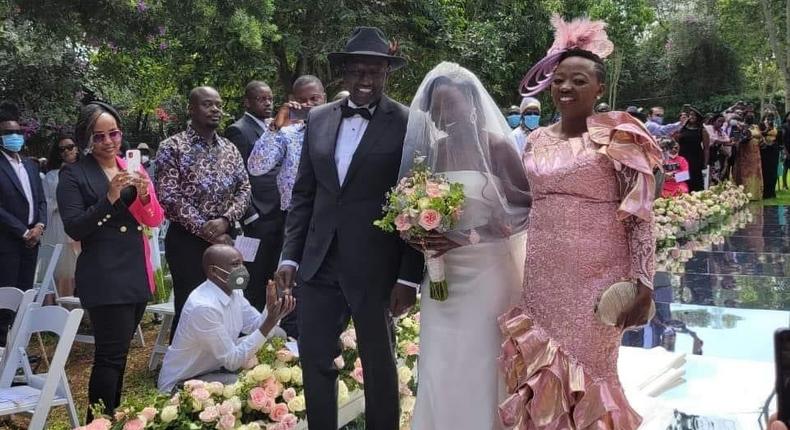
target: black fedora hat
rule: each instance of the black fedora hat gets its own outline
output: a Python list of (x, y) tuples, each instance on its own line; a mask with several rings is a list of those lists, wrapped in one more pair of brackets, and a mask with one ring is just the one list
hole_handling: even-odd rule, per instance
[(404, 58), (390, 55), (389, 50), (390, 46), (384, 34), (380, 29), (373, 27), (356, 27), (352, 32), (351, 36), (346, 44), (343, 52), (333, 52), (328, 54), (328, 58), (331, 63), (335, 65), (342, 65), (343, 62), (350, 57), (359, 56), (375, 57), (389, 60), (390, 69), (393, 70), (403, 67), (407, 62)]

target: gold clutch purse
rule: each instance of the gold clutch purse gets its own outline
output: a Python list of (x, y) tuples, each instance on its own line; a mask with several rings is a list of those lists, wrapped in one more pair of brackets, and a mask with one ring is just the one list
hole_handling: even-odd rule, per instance
[[(617, 326), (617, 321), (621, 314), (631, 307), (636, 298), (638, 286), (634, 283), (624, 281), (613, 284), (604, 291), (599, 298), (594, 310), (597, 318), (605, 325), (610, 326)], [(649, 322), (654, 316), (656, 311), (655, 307), (655, 303), (651, 300), (647, 318)]]

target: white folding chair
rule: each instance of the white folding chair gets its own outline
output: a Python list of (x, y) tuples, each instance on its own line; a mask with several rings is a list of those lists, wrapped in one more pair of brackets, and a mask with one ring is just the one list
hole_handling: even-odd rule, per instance
[[(42, 305), (48, 293), (53, 292), (57, 295), (57, 289), (54, 278), (54, 272), (63, 250), (63, 244), (57, 244), (53, 246), (47, 245), (41, 246), (37, 271), (41, 274), (42, 261), (48, 261), (43, 273), (43, 277), (37, 278), (38, 282), (34, 286), (38, 293), (35, 301)], [(46, 254), (49, 254), (49, 259), (46, 258)]]
[[(6, 345), (12, 344), (20, 325), (24, 311), (28, 309), (28, 305), (32, 303), (36, 296), (36, 290), (31, 290), (24, 291), (11, 287), (0, 287), (0, 309), (4, 310), (8, 310), (16, 313), (13, 323), (7, 335)], [(0, 359), (4, 355), (5, 347), (0, 347)]]
[[(19, 329), (13, 343), (7, 349), (0, 373), (0, 415), (23, 413), (32, 413), (29, 429), (36, 430), (44, 429), (50, 409), (55, 406), (66, 406), (72, 427), (79, 427), (79, 421), (65, 371), (65, 366), (83, 313), (82, 309), (67, 310), (61, 307), (53, 306), (41, 307), (34, 303), (24, 313)], [(51, 332), (59, 336), (57, 346), (47, 373), (34, 374), (29, 365), (26, 348), (32, 333)], [(21, 366), (25, 376), (26, 385), (11, 386), (17, 371)]]
[(174, 299), (173, 292), (171, 291), (167, 302), (150, 305), (146, 306), (146, 311), (155, 314), (162, 315), (161, 325), (149, 358), (149, 370), (154, 371), (160, 364), (169, 346), (169, 334), (174, 316)]

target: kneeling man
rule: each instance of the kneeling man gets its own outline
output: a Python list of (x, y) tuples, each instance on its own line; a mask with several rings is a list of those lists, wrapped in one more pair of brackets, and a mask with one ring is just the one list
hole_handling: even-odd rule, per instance
[(267, 287), (266, 308), (261, 314), (246, 300), (242, 292), (249, 280), (249, 275), (243, 263), (242, 255), (233, 247), (226, 245), (213, 245), (205, 251), (202, 261), (203, 270), (208, 279), (190, 294), (184, 306), (173, 341), (165, 355), (157, 386), (161, 391), (169, 392), (178, 384), (192, 378), (220, 380), (217, 376), (220, 372), (235, 372), (254, 356), (258, 350), (272, 335), (280, 319), (292, 311), (295, 306), (295, 299), (288, 294), (278, 299), (275, 285), (271, 282)]

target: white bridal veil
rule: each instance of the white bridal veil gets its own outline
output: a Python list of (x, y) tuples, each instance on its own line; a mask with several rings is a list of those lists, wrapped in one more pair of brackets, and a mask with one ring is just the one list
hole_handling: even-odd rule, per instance
[(459, 235), (467, 237), (472, 227), (482, 241), (502, 239), (526, 229), (531, 199), (524, 168), (512, 142), (510, 127), (494, 101), (474, 74), (455, 63), (443, 62), (426, 75), (412, 101), (399, 176), (406, 176), (414, 164), (415, 157), (425, 157), (425, 162), (432, 172), (446, 174), (450, 181), (464, 183), (466, 198), (462, 216), (463, 221), (457, 231), (447, 235), (455, 240)]

